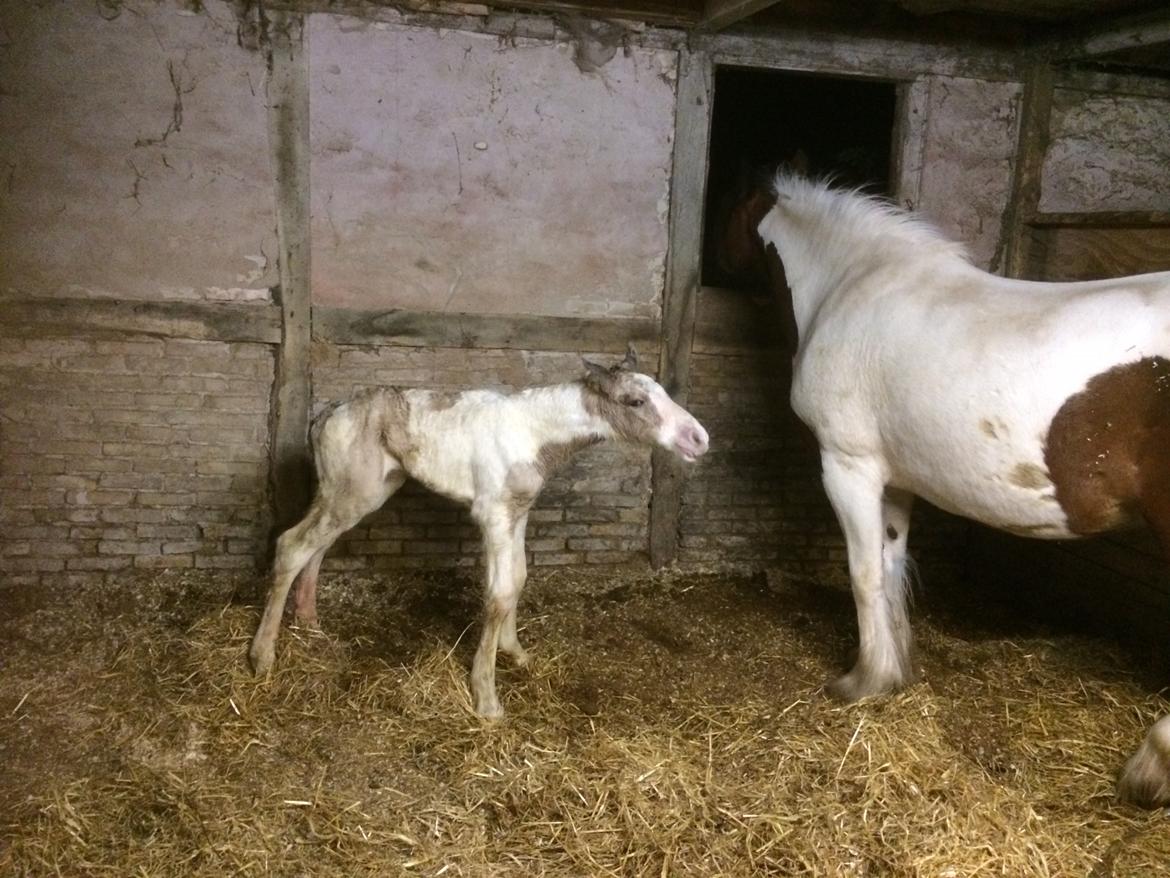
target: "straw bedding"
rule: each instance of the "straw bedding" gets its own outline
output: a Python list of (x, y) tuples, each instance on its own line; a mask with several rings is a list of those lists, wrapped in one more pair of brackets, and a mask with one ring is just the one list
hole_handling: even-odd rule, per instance
[(779, 576), (560, 571), (535, 576), (520, 609), (532, 667), (498, 675), (506, 719), (487, 725), (472, 715), (466, 684), (478, 597), (470, 574), (325, 574), (320, 615), (328, 633), (283, 630), (271, 677), (254, 680), (244, 659), (257, 614), (259, 579), (176, 573), (126, 581), (120, 588), (55, 594), (0, 591), (0, 762), (0, 874), (44, 875), (766, 876), (1148, 875), (1170, 870), (1170, 837), (1164, 813), (1147, 814), (1114, 803), (1115, 772), (1166, 704), (1140, 676), (1140, 664), (1105, 643), (986, 612), (974, 623), (968, 607), (926, 606), (915, 621), (924, 680), (896, 697), (853, 705), (833, 704), (819, 689), (847, 654), (854, 624), (849, 595)]

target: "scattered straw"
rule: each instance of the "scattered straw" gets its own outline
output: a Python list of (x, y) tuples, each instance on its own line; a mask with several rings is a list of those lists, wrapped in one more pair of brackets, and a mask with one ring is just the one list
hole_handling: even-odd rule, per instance
[[(681, 683), (668, 701), (621, 691), (587, 712), (573, 701), (586, 645), (554, 637), (576, 600), (581, 618), (594, 619), (598, 601), (582, 594), (547, 615), (531, 670), (500, 672), (500, 693), (509, 716), (492, 726), (474, 717), (467, 689), (467, 652), (436, 641), (400, 663), (377, 657), (361, 639), (284, 629), (273, 674), (257, 681), (243, 661), (258, 613), (252, 606), (209, 606), (188, 626), (153, 625), (131, 615), (113, 647), (109, 628), (78, 646), (74, 658), (33, 678), (38, 655), (17, 651), (0, 677), (0, 736), (32, 765), (35, 751), (18, 747), (22, 726), (40, 716), (44, 735), (72, 711), (86, 715), (73, 740), (43, 740), (51, 757), (12, 808), (0, 812), (0, 871), (6, 874), (125, 875), (711, 876), (715, 875), (936, 876), (1150, 875), (1170, 867), (1170, 837), (1163, 814), (1144, 814), (1113, 802), (1114, 775), (1142, 731), (1167, 706), (1117, 673), (1115, 659), (1100, 647), (1045, 640), (963, 642), (922, 621), (924, 655), (946, 656), (956, 667), (895, 697), (849, 706), (835, 705), (803, 678), (767, 697), (745, 685), (743, 696), (714, 703)], [(778, 620), (742, 648), (797, 667), (804, 649)], [(727, 586), (713, 575), (686, 583), (686, 599), (704, 591), (725, 601)], [(104, 658), (87, 678), (76, 674), (96, 649)], [(718, 659), (694, 645), (681, 664)], [(638, 639), (612, 618), (615, 639)], [(1091, 674), (1096, 655), (1114, 680)], [(733, 683), (749, 662), (728, 669)], [(658, 600), (682, 600), (679, 588)]]

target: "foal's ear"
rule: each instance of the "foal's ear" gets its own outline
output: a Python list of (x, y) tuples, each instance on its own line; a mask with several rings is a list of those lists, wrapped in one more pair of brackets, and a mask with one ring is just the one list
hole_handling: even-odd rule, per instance
[(582, 361), (587, 371), (586, 378), (595, 380), (606, 379), (610, 377), (610, 370), (606, 367), (591, 361), (582, 357)]
[(627, 346), (627, 350), (623, 360), (620, 364), (620, 368), (624, 370), (634, 370), (637, 366), (637, 354), (631, 341)]

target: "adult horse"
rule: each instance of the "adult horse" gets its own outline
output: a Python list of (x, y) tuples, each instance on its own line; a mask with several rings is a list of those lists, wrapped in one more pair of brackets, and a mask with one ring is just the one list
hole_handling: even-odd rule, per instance
[[(1020, 535), (1056, 539), (1086, 537), (1144, 518), (1170, 556), (1170, 272), (1082, 283), (1048, 283), (999, 278), (972, 266), (962, 248), (925, 223), (879, 200), (781, 171), (770, 188), (751, 192), (736, 205), (722, 231), (720, 256), (724, 269), (767, 284), (781, 297), (788, 339), (794, 349), (791, 407), (814, 432), (820, 445), (824, 486), (844, 533), (859, 629), (859, 656), (853, 669), (829, 685), (834, 694), (850, 700), (897, 690), (913, 680), (904, 562), (912, 502), (916, 496), (950, 512)], [(1170, 723), (1170, 716), (1157, 722), (1121, 774), (1119, 795), (1146, 807), (1170, 803)]]

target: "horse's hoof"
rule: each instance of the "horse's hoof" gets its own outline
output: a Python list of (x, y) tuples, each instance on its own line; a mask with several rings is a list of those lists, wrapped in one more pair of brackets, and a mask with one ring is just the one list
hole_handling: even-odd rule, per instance
[(294, 622), (295, 626), (304, 629), (314, 631), (321, 631), (321, 627), (318, 619), (316, 615), (310, 616), (294, 616)]
[(504, 711), (498, 700), (494, 699), (481, 705), (477, 704), (475, 708), (476, 714), (482, 719), (491, 722), (501, 719), (504, 715)]
[(826, 684), (825, 688), (829, 695), (835, 699), (849, 703), (869, 697), (889, 694), (903, 687), (901, 680), (881, 675), (863, 672), (857, 667), (842, 676)]
[(1161, 719), (1152, 727), (1138, 749), (1129, 760), (1122, 772), (1118, 785), (1118, 795), (1121, 800), (1145, 808), (1157, 808), (1170, 804), (1170, 716)]

